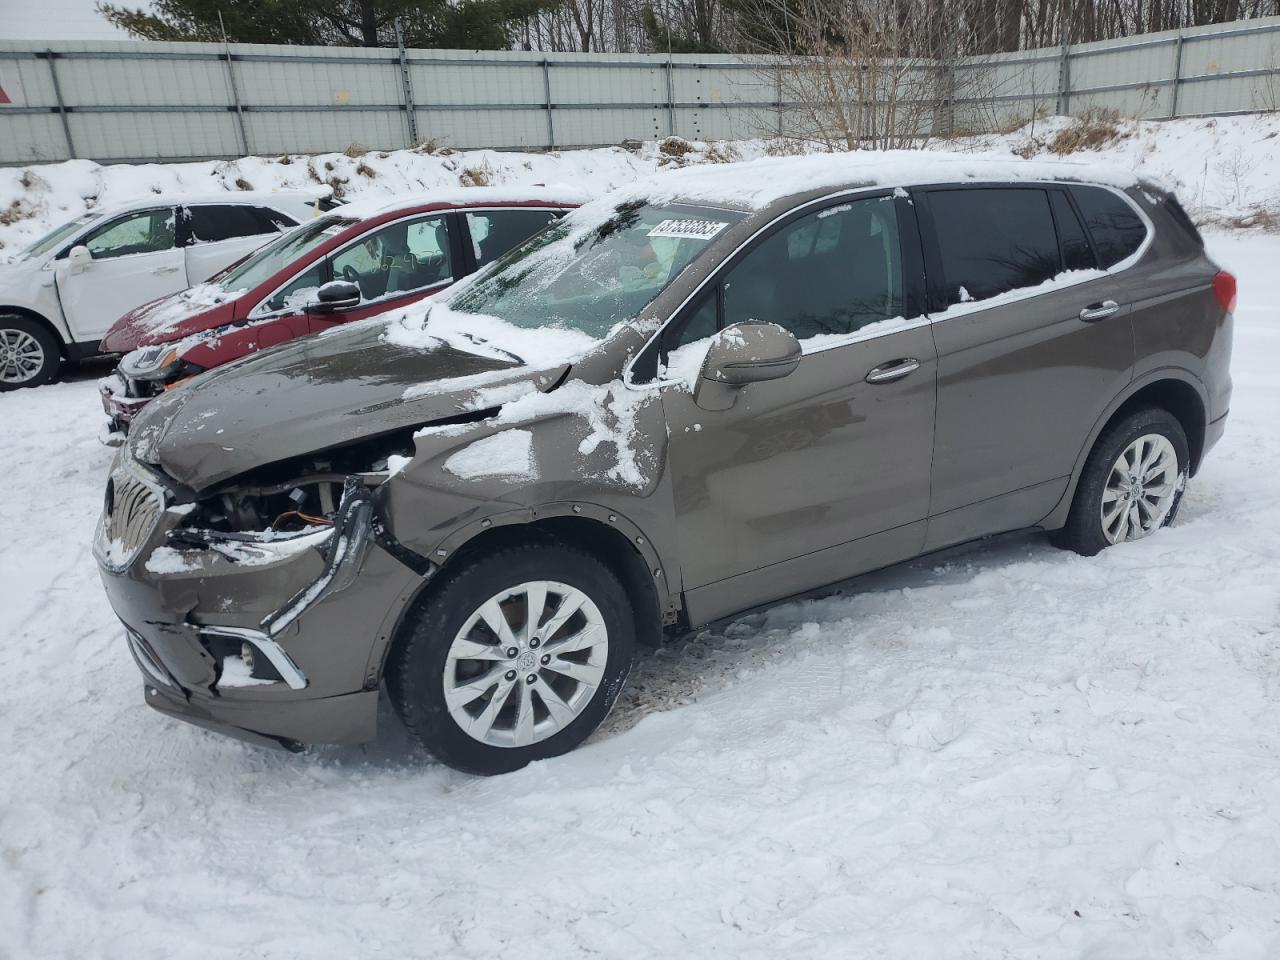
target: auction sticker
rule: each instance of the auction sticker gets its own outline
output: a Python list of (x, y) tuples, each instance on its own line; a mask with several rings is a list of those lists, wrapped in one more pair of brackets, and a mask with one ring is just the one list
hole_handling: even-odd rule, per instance
[(647, 237), (687, 238), (703, 240), (709, 240), (715, 236), (727, 226), (725, 222), (703, 219), (668, 219), (659, 223), (648, 232)]

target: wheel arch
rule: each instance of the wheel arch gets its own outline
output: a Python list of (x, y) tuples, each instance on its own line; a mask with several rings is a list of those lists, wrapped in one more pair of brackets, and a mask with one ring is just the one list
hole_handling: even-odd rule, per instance
[(1065, 523), (1085, 464), (1099, 437), (1108, 426), (1140, 407), (1154, 406), (1166, 409), (1177, 418), (1186, 434), (1190, 461), (1189, 472), (1193, 477), (1198, 470), (1203, 455), (1207, 429), (1208, 394), (1203, 384), (1190, 372), (1180, 368), (1164, 368), (1150, 372), (1130, 383), (1126, 389), (1113, 400), (1096, 422), (1078, 456), (1066, 489), (1057, 505), (1037, 526), (1051, 530), (1059, 528)]
[(477, 553), (523, 544), (568, 543), (587, 550), (609, 568), (626, 590), (635, 607), (638, 641), (651, 646), (658, 645), (668, 612), (673, 610), (673, 597), (668, 588), (666, 573), (650, 540), (634, 524), (615, 511), (581, 501), (520, 510), (476, 520), (454, 533), (429, 558), (439, 567), (423, 581), (404, 605), (381, 655), (380, 673), (407, 634), (408, 626), (420, 604), (429, 600), (434, 587)]
[(0, 316), (14, 316), (29, 320), (40, 325), (52, 335), (58, 345), (60, 354), (63, 359), (68, 359), (68, 339), (55, 323), (43, 315), (32, 309), (16, 305), (0, 303)]

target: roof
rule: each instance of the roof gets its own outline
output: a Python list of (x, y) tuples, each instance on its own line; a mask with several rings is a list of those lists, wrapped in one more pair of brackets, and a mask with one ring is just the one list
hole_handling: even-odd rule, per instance
[(129, 210), (169, 205), (177, 206), (195, 204), (265, 204), (269, 206), (281, 201), (292, 207), (300, 203), (309, 203), (327, 196), (331, 191), (326, 187), (319, 187), (310, 190), (300, 189), (265, 191), (248, 191), (230, 190), (218, 192), (165, 193), (148, 195), (122, 203), (106, 205), (92, 212), (92, 216), (111, 215)]
[(1057, 180), (1084, 181), (1126, 188), (1139, 182), (1134, 172), (1100, 164), (1076, 161), (1024, 160), (1008, 154), (961, 153), (923, 150), (868, 151), (789, 157), (769, 157), (740, 163), (700, 165), (658, 174), (610, 194), (607, 202), (643, 197), (651, 202), (687, 201), (758, 210), (784, 198), (825, 189), (904, 186), (971, 181), (1034, 181)]
[(555, 187), (510, 185), (487, 187), (458, 187), (385, 197), (367, 197), (335, 208), (331, 213), (341, 216), (363, 219), (434, 204), (446, 206), (475, 206), (491, 204), (528, 203), (543, 203), (551, 205), (577, 206), (587, 202), (591, 197), (579, 190)]

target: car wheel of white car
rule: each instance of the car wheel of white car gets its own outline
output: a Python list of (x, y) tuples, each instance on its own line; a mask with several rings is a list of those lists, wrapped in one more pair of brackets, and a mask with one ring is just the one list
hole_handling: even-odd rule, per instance
[(61, 359), (57, 341), (40, 323), (21, 316), (5, 315), (0, 317), (0, 392), (48, 383), (56, 377)]

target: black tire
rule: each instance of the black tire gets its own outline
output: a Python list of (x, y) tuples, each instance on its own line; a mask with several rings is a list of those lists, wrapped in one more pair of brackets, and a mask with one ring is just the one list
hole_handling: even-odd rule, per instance
[[(1101, 515), (1103, 493), (1113, 464), (1132, 442), (1147, 434), (1159, 434), (1169, 440), (1176, 452), (1180, 480), (1185, 481), (1189, 464), (1189, 449), (1184, 429), (1176, 417), (1164, 408), (1146, 407), (1134, 411), (1107, 427), (1098, 438), (1086, 462), (1079, 480), (1065, 526), (1050, 533), (1050, 539), (1056, 546), (1087, 556), (1092, 556), (1111, 545), (1104, 532)], [(1172, 523), (1176, 515), (1183, 492), (1181, 482), (1162, 526)]]
[[(0, 392), (4, 392), (48, 383), (56, 379), (61, 366), (60, 346), (56, 337), (40, 322), (18, 315), (6, 314), (0, 316)], [(22, 340), (25, 347), (33, 342), (40, 352), (39, 365), (30, 375), (25, 375), (7, 352), (14, 344), (14, 340)]]
[[(384, 672), (390, 699), (409, 732), (443, 763), (467, 773), (490, 775), (514, 771), (534, 761), (562, 754), (576, 747), (604, 720), (624, 685), (632, 665), (635, 646), (635, 615), (626, 591), (609, 569), (590, 553), (575, 546), (548, 542), (507, 547), (464, 561), (457, 571), (443, 571), (440, 582), (430, 587), (405, 620)], [(609, 639), (602, 680), (576, 717), (558, 732), (527, 746), (494, 746), (472, 737), (455, 721), (443, 699), (447, 655), (455, 636), (480, 606), (502, 591), (530, 581), (556, 581), (584, 592), (600, 611)]]

